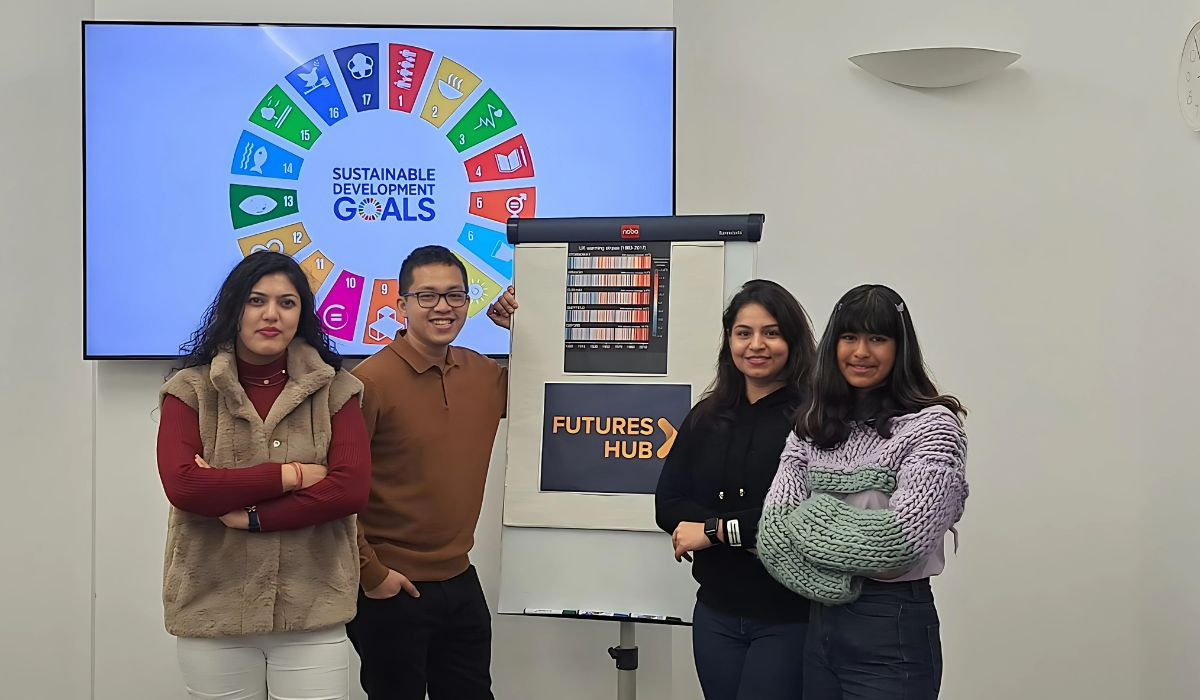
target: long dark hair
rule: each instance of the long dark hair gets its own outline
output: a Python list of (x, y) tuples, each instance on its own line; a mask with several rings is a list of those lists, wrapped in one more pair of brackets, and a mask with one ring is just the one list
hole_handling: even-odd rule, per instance
[(314, 296), (306, 276), (295, 260), (289, 256), (273, 251), (258, 251), (247, 256), (230, 271), (214, 300), (205, 312), (200, 326), (180, 348), (182, 358), (180, 368), (200, 366), (210, 363), (221, 349), (234, 347), (244, 306), (255, 284), (264, 276), (276, 273), (284, 273), (295, 288), (300, 299), (300, 313), (296, 337), (303, 339), (318, 352), (324, 361), (336, 369), (341, 368), (342, 360), (316, 316)]
[[(967, 411), (955, 397), (939, 393), (927, 372), (908, 307), (897, 292), (883, 285), (867, 284), (850, 289), (837, 303), (818, 346), (813, 388), (806, 407), (798, 415), (796, 430), (798, 437), (809, 439), (821, 449), (832, 449), (846, 440), (855, 421), (870, 423), (881, 437), (890, 438), (890, 419), (939, 405), (963, 416)], [(875, 334), (893, 338), (896, 344), (895, 364), (883, 385), (868, 392), (856, 392), (841, 373), (837, 357), (839, 339), (843, 333)]]
[(778, 322), (780, 333), (788, 347), (788, 357), (780, 377), (787, 387), (799, 392), (804, 390), (811, 376), (815, 355), (815, 341), (810, 321), (804, 309), (792, 294), (779, 284), (768, 280), (756, 279), (745, 283), (730, 301), (722, 316), (722, 341), (717, 361), (716, 378), (706, 391), (697, 411), (698, 417), (709, 417), (724, 413), (736, 405), (745, 394), (745, 378), (735, 365), (730, 348), (730, 339), (736, 318), (740, 310), (748, 304), (759, 304)]

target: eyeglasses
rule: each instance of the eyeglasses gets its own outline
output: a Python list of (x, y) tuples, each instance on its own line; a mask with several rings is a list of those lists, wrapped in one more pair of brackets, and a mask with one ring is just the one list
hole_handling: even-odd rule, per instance
[(444, 293), (439, 293), (427, 291), (413, 292), (400, 294), (403, 297), (415, 297), (420, 307), (425, 308), (435, 308), (443, 297), (451, 308), (459, 308), (467, 304), (470, 299), (466, 291), (452, 291)]

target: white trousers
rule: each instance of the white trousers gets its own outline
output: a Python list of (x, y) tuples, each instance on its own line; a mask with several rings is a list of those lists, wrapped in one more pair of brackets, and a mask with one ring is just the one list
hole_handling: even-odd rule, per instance
[(215, 639), (177, 638), (177, 654), (187, 691), (193, 700), (348, 700), (350, 677), (349, 664), (351, 647), (343, 624), (334, 627), (310, 632), (273, 634)]

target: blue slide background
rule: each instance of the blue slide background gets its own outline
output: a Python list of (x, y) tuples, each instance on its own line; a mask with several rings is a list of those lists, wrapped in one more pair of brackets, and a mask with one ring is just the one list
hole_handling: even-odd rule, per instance
[[(463, 253), (457, 240), (465, 224), (503, 230), (503, 224), (467, 214), (468, 191), (536, 185), (538, 217), (666, 215), (673, 209), (674, 105), (673, 36), (667, 31), (355, 28), (88, 24), (85, 29), (86, 131), (86, 353), (90, 356), (173, 356), (197, 325), (229, 269), (242, 257), (236, 239), (300, 219), (314, 242), (295, 255), (299, 261), (319, 247), (337, 266), (318, 294), (323, 296), (343, 268), (372, 279), (394, 277), (405, 254), (418, 245), (437, 242)], [(386, 70), (388, 42), (412, 44), (435, 52), (421, 92), (429, 91), (443, 55), (474, 72), (484, 81), (439, 130), (419, 118), (423, 96), (411, 115), (383, 108), (352, 114), (328, 126), (295, 91), (285, 76), (319, 54), (331, 62), (338, 47), (383, 42), (377, 70)], [(332, 215), (331, 167), (434, 167), (438, 171), (436, 217), (432, 222), (341, 222)], [(300, 214), (234, 231), (229, 215), (229, 184), (297, 188)], [(307, 152), (249, 122), (248, 117), (265, 93), (279, 84), (323, 133)], [(488, 88), (495, 90), (516, 118), (518, 126), (458, 155), (444, 135)], [(532, 180), (467, 183), (462, 161), (519, 133), (525, 135), (536, 174)], [(230, 174), (231, 163), (244, 130), (304, 159), (298, 182)], [(508, 335), (480, 315), (470, 318), (458, 343), (492, 355), (508, 353)], [(373, 354), (380, 346), (338, 342), (342, 353)], [(364, 295), (356, 339), (361, 338), (370, 290)], [(343, 76), (334, 70), (343, 102), (350, 103)], [(467, 254), (465, 258), (507, 283)]]

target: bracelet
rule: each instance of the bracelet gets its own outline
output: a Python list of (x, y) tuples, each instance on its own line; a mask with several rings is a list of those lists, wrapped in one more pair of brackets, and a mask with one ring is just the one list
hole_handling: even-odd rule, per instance
[(294, 461), (289, 463), (288, 463), (294, 470), (296, 477), (297, 485), (296, 490), (301, 490), (303, 487), (303, 473), (300, 464)]
[(725, 527), (726, 543), (732, 547), (743, 547), (740, 529), (740, 524), (738, 519), (733, 519), (725, 521)]

